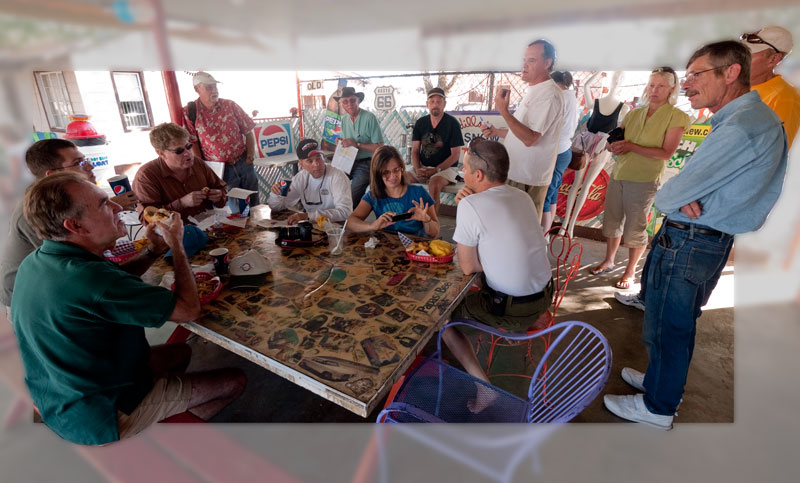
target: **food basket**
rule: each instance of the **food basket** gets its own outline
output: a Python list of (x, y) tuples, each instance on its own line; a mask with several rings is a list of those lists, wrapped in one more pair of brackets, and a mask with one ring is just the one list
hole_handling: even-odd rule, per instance
[(398, 236), (406, 250), (405, 252), (409, 259), (413, 261), (432, 263), (448, 263), (452, 261), (454, 257), (454, 252), (446, 256), (441, 257), (437, 256), (425, 256), (416, 254), (409, 250), (409, 247), (415, 242), (398, 231)]
[[(222, 284), (220, 278), (212, 275), (206, 272), (195, 272), (195, 279), (198, 286), (198, 291), (201, 291), (201, 285), (211, 284), (210, 291), (200, 296), (200, 304), (204, 305), (216, 299), (219, 295), (222, 288)], [(173, 283), (171, 288), (174, 290), (175, 284)]]
[(123, 241), (125, 242), (120, 242), (111, 250), (106, 250), (104, 253), (104, 257), (109, 260), (116, 263), (121, 263), (131, 258), (139, 252), (136, 248), (136, 243), (129, 241)]

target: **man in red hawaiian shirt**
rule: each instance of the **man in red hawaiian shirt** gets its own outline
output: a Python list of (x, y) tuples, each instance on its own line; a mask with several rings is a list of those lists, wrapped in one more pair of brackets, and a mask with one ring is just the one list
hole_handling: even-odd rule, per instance
[[(200, 160), (225, 162), (223, 178), (229, 190), (238, 187), (249, 190), (258, 191), (258, 183), (253, 163), (255, 156), (254, 122), (235, 101), (220, 98), (216, 84), (219, 83), (210, 74), (201, 71), (195, 74), (193, 80), (194, 89), (200, 95), (194, 103), (195, 116), (190, 115), (190, 104), (184, 107), (184, 124), (190, 135), (190, 140), (195, 143), (192, 148), (195, 156)], [(235, 199), (230, 201), (231, 207), (234, 211), (242, 211), (246, 205), (245, 200), (239, 200), (238, 207)], [(250, 198), (250, 205), (259, 205), (258, 194), (254, 193)]]

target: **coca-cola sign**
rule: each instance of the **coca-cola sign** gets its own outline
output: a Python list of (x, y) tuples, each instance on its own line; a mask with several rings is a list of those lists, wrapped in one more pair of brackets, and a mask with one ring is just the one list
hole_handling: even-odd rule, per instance
[[(609, 176), (607, 171), (601, 170), (591, 186), (585, 202), (577, 218), (577, 221), (583, 221), (595, 218), (604, 210), (605, 199)], [(575, 175), (575, 171), (570, 169), (564, 173), (561, 186), (558, 192), (556, 215), (562, 218), (565, 216), (566, 207), (568, 194), (574, 182)]]

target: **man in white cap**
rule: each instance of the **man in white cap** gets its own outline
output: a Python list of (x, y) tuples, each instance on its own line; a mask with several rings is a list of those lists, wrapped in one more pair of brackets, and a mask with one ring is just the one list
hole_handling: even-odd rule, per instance
[[(258, 184), (253, 162), (255, 158), (255, 149), (254, 122), (235, 101), (219, 98), (216, 78), (203, 71), (195, 73), (193, 80), (194, 89), (199, 95), (198, 99), (187, 104), (184, 108), (184, 124), (190, 135), (190, 139), (194, 144), (192, 148), (196, 158), (208, 161), (217, 161), (225, 164), (222, 178), (229, 190), (237, 187), (258, 192)], [(233, 202), (232, 209), (242, 211), (247, 202), (240, 199), (238, 205)], [(254, 193), (250, 198), (250, 205), (259, 204), (258, 194)]]
[(790, 32), (779, 26), (767, 26), (755, 33), (743, 33), (740, 38), (743, 44), (748, 47), (751, 52), (750, 80), (752, 89), (758, 91), (762, 101), (776, 112), (784, 125), (788, 144), (790, 148), (800, 125), (800, 94), (795, 87), (784, 80), (781, 75), (775, 74), (774, 70), (791, 51), (793, 47), (793, 40)]

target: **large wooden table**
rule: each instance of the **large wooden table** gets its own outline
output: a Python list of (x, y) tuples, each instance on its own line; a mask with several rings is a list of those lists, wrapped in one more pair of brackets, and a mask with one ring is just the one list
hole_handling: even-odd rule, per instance
[[(207, 247), (192, 258), (193, 265), (212, 262), (207, 251), (217, 247), (229, 248), (231, 257), (247, 249), (255, 249), (271, 262), (272, 270), (265, 285), (258, 289), (223, 289), (219, 297), (205, 306), (201, 319), (183, 325), (198, 335), (232, 351), (309, 390), (363, 417), (368, 416), (429, 340), (447, 320), (450, 313), (467, 292), (473, 278), (462, 274), (456, 260), (446, 264), (431, 264), (409, 261), (396, 234), (385, 232), (371, 233), (380, 242), (374, 250), (363, 247), (371, 234), (345, 234), (343, 255), (330, 257), (327, 240), (312, 248), (281, 249), (274, 243), (277, 232), (249, 223), (247, 228), (228, 234), (213, 234)], [(170, 267), (159, 261), (145, 275), (145, 281), (156, 283)]]

